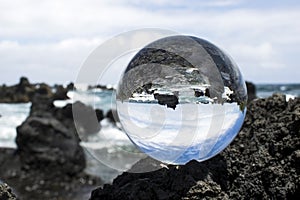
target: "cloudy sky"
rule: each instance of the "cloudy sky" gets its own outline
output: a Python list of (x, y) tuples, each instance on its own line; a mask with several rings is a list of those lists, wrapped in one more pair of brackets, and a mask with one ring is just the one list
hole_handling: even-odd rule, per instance
[(0, 0), (0, 83), (12, 84), (17, 82), (20, 76), (27, 76), (32, 82), (65, 83), (75, 80), (82, 64), (91, 52), (103, 42), (112, 37), (125, 31), (143, 28), (159, 28), (172, 30), (184, 34), (194, 35), (208, 40), (227, 51), (239, 66), (246, 79), (257, 83), (271, 83), (300, 82), (300, 67), (297, 59), (300, 55), (300, 3), (296, 0), (287, 0), (283, 1), (275, 0), (189, 0), (154, 0), (150, 1), (134, 0), (56, 0), (47, 1), (26, 0)]

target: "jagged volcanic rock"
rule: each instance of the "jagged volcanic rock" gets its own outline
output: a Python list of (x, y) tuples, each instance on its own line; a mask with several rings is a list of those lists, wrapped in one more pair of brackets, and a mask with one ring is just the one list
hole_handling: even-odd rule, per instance
[[(40, 169), (44, 171), (48, 171), (66, 174), (75, 174), (81, 172), (85, 167), (85, 158), (83, 150), (79, 143), (80, 142), (78, 134), (85, 135), (98, 132), (100, 129), (100, 125), (98, 122), (95, 111), (90, 107), (78, 102), (73, 104), (69, 104), (62, 108), (58, 108), (54, 107), (53, 102), (43, 95), (36, 96), (32, 104), (30, 115), (17, 129), (17, 136), (16, 141), (18, 148), (18, 153), (24, 167), (28, 165), (32, 168)], [(74, 121), (73, 110), (80, 116), (76, 119), (77, 127), (75, 127)]]
[(3, 200), (16, 200), (16, 198), (15, 194), (13, 194), (11, 189), (7, 184), (3, 183), (0, 182), (0, 199)]
[[(112, 185), (104, 185), (104, 187), (94, 190), (91, 195), (91, 200), (110, 199), (297, 199), (300, 195), (300, 97), (286, 102), (284, 95), (278, 94), (274, 94), (272, 97), (254, 100), (249, 104), (246, 118), (242, 129), (231, 145), (218, 155), (211, 159), (201, 163), (192, 161), (180, 167), (168, 165), (168, 169), (164, 168), (152, 172), (135, 174), (126, 172), (121, 175), (114, 180)], [(143, 166), (143, 161), (141, 161), (141, 166)]]

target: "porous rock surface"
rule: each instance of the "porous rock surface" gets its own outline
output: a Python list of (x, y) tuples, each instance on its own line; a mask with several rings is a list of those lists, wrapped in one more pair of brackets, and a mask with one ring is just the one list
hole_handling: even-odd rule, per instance
[(3, 183), (0, 182), (0, 199), (3, 200), (16, 200), (16, 198), (15, 194), (13, 194), (11, 189), (7, 184)]
[(32, 101), (32, 100), (36, 94), (42, 95), (46, 97), (50, 98), (54, 100), (63, 100), (68, 99), (67, 92), (73, 89), (72, 87), (72, 83), (71, 83), (65, 88), (61, 85), (55, 85), (53, 88), (45, 83), (33, 84), (29, 82), (28, 78), (24, 77), (21, 77), (19, 83), (15, 85), (9, 86), (4, 85), (0, 86), (0, 103), (26, 103)]
[(242, 129), (231, 145), (218, 155), (211, 159), (201, 163), (192, 161), (182, 166), (171, 166), (147, 173), (124, 173), (116, 178), (111, 185), (106, 185), (93, 191), (90, 200), (111, 199), (297, 199), (300, 195), (300, 101), (300, 97), (286, 102), (284, 95), (279, 94), (275, 94), (268, 98), (255, 100), (249, 104), (246, 118)]
[[(95, 111), (90, 107), (85, 105), (80, 102), (76, 102), (73, 104), (69, 104), (62, 108), (55, 107), (52, 100), (44, 96), (35, 96), (32, 105), (30, 115), (17, 129), (17, 134), (16, 141), (18, 148), (18, 153), (24, 167), (28, 165), (32, 168), (42, 169), (44, 171), (55, 171), (70, 174), (75, 174), (81, 172), (85, 167), (85, 157), (83, 149), (79, 144), (80, 140), (78, 134), (84, 135), (85, 134), (95, 133), (100, 130), (100, 125), (97, 119)], [(75, 126), (74, 120), (75, 112), (76, 112), (79, 118), (76, 120), (77, 126)]]
[[(93, 134), (94, 131), (99, 131), (100, 126), (98, 121), (103, 114), (102, 111), (97, 112), (90, 107), (85, 105), (80, 102), (76, 102), (60, 108), (53, 105), (53, 100), (44, 95), (35, 95), (33, 99), (30, 113), (26, 120), (17, 128), (17, 149), (0, 148), (0, 178), (11, 186), (20, 200), (39, 200), (43, 199), (52, 200), (62, 199), (67, 200), (77, 200), (88, 199), (89, 193), (97, 185), (102, 184), (101, 178), (87, 174), (84, 170), (86, 166), (86, 155), (79, 143), (78, 131), (82, 134)], [(73, 110), (81, 114), (77, 121), (77, 126), (75, 128)], [(0, 195), (0, 200), (4, 199)]]

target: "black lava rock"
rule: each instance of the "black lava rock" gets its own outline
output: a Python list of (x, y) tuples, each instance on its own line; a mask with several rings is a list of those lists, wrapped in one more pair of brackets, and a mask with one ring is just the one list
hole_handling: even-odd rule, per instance
[(66, 89), (69, 91), (75, 90), (76, 89), (73, 82), (71, 82), (67, 85)]
[(29, 116), (17, 129), (17, 136), (16, 141), (18, 148), (18, 153), (24, 167), (30, 166), (30, 168), (40, 169), (44, 171), (48, 171), (58, 173), (75, 174), (81, 172), (85, 167), (85, 158), (83, 150), (79, 144), (79, 139), (75, 132), (74, 132), (54, 117), (50, 116)]
[(179, 104), (178, 97), (175, 95), (161, 94), (155, 93), (154, 96), (154, 98), (158, 100), (158, 104), (163, 105), (167, 105), (168, 108), (171, 108), (175, 110), (177, 104)]
[(1, 178), (0, 183), (0, 200), (13, 200), (16, 198), (9, 198), (7, 199), (1, 196), (1, 192), (8, 194), (9, 190), (4, 187), (4, 191), (1, 191), (3, 189), (3, 185), (1, 185), (1, 180), (6, 183), (11, 187), (13, 192), (17, 195), (17, 199), (24, 200), (39, 200), (43, 199), (48, 200), (56, 200), (60, 199), (67, 200), (77, 200), (88, 199), (90, 195), (90, 191), (102, 183), (101, 179), (87, 174), (84, 171), (76, 174), (65, 174), (57, 172), (58, 168), (54, 167), (52, 171), (48, 168), (42, 168), (38, 169), (32, 166), (28, 165), (25, 167), (21, 165), (20, 157), (15, 149), (0, 148), (0, 176)]
[(104, 114), (102, 110), (98, 109), (96, 109), (95, 112), (96, 112), (96, 116), (98, 121), (99, 122), (104, 119)]
[(69, 84), (67, 88), (65, 88), (61, 85), (56, 85), (52, 91), (52, 87), (44, 83), (36, 84), (31, 84), (27, 78), (25, 77), (21, 77), (19, 83), (15, 85), (9, 86), (4, 85), (0, 86), (0, 103), (26, 103), (32, 101), (35, 95), (42, 95), (50, 99), (57, 100), (63, 100), (68, 99), (67, 94), (67, 92), (71, 90), (74, 85), (70, 85)]
[(108, 118), (110, 122), (114, 123), (119, 122), (120, 122), (120, 120), (118, 116), (117, 111), (113, 109), (111, 109), (107, 112), (106, 117), (107, 118)]
[[(72, 105), (72, 111), (68, 113), (73, 113), (73, 121), (75, 121), (77, 131), (80, 136), (96, 133), (100, 130), (100, 125), (99, 120), (101, 117), (101, 111), (99, 110), (95, 111), (92, 107), (86, 105), (78, 101)], [(71, 103), (68, 107), (68, 110), (71, 106)], [(63, 120), (64, 118), (60, 119)]]
[(54, 93), (52, 98), (56, 100), (63, 100), (68, 99), (68, 98), (67, 94), (69, 90), (69, 89), (67, 88), (72, 86), (68, 86), (65, 88), (61, 85), (55, 85), (54, 88), (55, 89), (55, 93)]
[(248, 96), (248, 102), (249, 102), (257, 98), (256, 93), (256, 87), (253, 83), (246, 81), (247, 92)]
[(0, 199), (3, 200), (16, 200), (16, 198), (15, 194), (13, 194), (11, 189), (7, 184), (3, 183), (0, 182)]
[(168, 169), (164, 168), (154, 171), (146, 173), (124, 173), (116, 178), (111, 185), (104, 185), (104, 187), (94, 190), (91, 195), (91, 200), (110, 199), (297, 199), (300, 195), (300, 172), (299, 168), (300, 156), (300, 97), (286, 102), (284, 95), (278, 94), (274, 94), (272, 97), (254, 100), (248, 105), (248, 109), (245, 121), (242, 129), (231, 145), (218, 155), (211, 159), (200, 163), (192, 161), (182, 166), (176, 166), (168, 165)]
[(66, 174), (75, 174), (81, 172), (85, 167), (85, 158), (83, 150), (79, 144), (80, 140), (78, 135), (82, 136), (81, 139), (84, 139), (87, 135), (95, 133), (100, 130), (100, 125), (95, 112), (92, 107), (87, 106), (80, 102), (75, 102), (73, 105), (69, 104), (62, 108), (57, 108), (53, 105), (53, 101), (43, 95), (36, 95), (32, 103), (31, 111), (29, 116), (17, 129), (17, 136), (16, 141), (18, 148), (18, 152), (23, 166), (47, 171)]

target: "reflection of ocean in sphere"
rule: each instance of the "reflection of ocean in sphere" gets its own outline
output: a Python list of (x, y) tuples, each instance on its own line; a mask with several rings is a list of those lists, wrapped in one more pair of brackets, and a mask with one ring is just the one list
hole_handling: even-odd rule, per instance
[(204, 40), (189, 36), (171, 36), (151, 43), (136, 54), (127, 67), (119, 83), (117, 94), (117, 108), (119, 117), (124, 130), (133, 143), (137, 145), (143, 152), (154, 158), (167, 163), (183, 164), (193, 159), (200, 161), (205, 160), (215, 155), (225, 148), (234, 138), (242, 125), (245, 116), (247, 96), (244, 81), (236, 65), (226, 54), (214, 45)]

